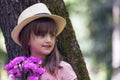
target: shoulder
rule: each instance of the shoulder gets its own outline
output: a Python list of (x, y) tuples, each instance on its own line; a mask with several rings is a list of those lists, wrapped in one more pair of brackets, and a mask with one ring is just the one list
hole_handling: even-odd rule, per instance
[(68, 62), (62, 61), (60, 62), (60, 66), (64, 67), (65, 66), (71, 66)]
[(77, 77), (71, 65), (68, 63), (64, 61), (61, 61), (60, 64), (61, 68), (62, 67), (59, 71), (62, 78), (62, 80), (74, 80), (76, 77), (77, 79)]
[(74, 71), (72, 67), (68, 62), (62, 61), (61, 60), (60, 65), (63, 69), (65, 69), (69, 71)]

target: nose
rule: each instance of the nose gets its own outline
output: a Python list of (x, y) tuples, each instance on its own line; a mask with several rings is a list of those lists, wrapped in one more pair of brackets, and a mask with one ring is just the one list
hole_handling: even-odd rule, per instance
[(46, 42), (51, 42), (52, 41), (52, 37), (50, 35), (46, 35)]

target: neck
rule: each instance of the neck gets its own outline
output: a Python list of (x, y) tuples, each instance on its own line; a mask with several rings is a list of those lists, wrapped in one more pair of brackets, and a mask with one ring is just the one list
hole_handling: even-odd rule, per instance
[(31, 56), (41, 58), (43, 61), (45, 59), (45, 55), (38, 54), (32, 53), (31, 52)]

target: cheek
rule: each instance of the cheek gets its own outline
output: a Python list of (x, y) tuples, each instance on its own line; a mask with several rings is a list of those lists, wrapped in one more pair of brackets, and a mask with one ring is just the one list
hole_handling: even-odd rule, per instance
[(40, 45), (40, 44), (34, 41), (34, 43), (33, 41), (30, 45), (31, 50), (37, 51), (38, 49), (39, 51)]
[(37, 44), (38, 44), (36, 40), (31, 39), (29, 43), (30, 46), (33, 47)]
[(39, 46), (40, 46), (42, 42), (38, 41), (34, 40), (36, 41), (32, 41), (30, 45), (32, 46), (36, 46), (34, 47)]
[(54, 38), (53, 43), (55, 46), (56, 41)]

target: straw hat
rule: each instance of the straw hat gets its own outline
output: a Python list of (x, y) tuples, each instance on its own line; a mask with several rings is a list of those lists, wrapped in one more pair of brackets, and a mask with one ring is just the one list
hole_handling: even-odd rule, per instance
[(24, 28), (22, 27), (25, 27), (25, 25), (36, 19), (46, 17), (48, 17), (52, 19), (56, 22), (58, 29), (57, 35), (59, 35), (62, 31), (64, 28), (66, 24), (66, 21), (63, 17), (56, 15), (51, 14), (51, 13), (47, 7), (44, 3), (37, 3), (33, 5), (24, 10), (20, 15), (18, 19), (18, 22), (16, 26), (13, 30), (11, 34), (12, 39), (19, 45), (21, 46), (21, 45), (18, 39), (20, 31)]

